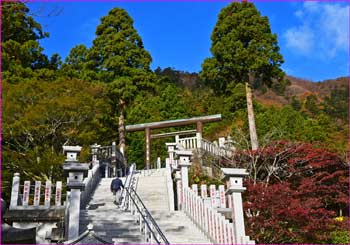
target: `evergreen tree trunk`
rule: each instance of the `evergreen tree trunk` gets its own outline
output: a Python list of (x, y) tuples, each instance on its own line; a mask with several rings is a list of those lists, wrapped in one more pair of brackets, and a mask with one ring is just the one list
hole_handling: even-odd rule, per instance
[(124, 158), (124, 166), (127, 167), (127, 163), (125, 151), (125, 132), (124, 115), (124, 103), (121, 99), (119, 102), (119, 110), (120, 114), (119, 119), (119, 149), (122, 154), (123, 154)]
[(247, 108), (248, 116), (249, 128), (251, 143), (252, 150), (257, 150), (259, 146), (258, 141), (256, 130), (254, 114), (252, 99), (252, 91), (249, 82), (246, 82), (246, 92)]

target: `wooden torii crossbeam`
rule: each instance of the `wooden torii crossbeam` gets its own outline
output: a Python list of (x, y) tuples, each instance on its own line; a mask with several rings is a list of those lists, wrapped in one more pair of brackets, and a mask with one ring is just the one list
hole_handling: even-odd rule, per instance
[(151, 139), (164, 138), (175, 136), (189, 135), (193, 134), (197, 132), (197, 130), (193, 129), (195, 130), (187, 130), (172, 132), (156, 134), (151, 134)]
[(146, 168), (149, 169), (150, 167), (150, 153), (151, 133), (151, 129), (156, 129), (173, 127), (189, 125), (196, 124), (197, 126), (197, 131), (195, 132), (202, 134), (203, 127), (203, 123), (215, 122), (220, 121), (222, 120), (221, 114), (214, 114), (216, 115), (203, 116), (199, 117), (195, 117), (184, 119), (180, 119), (163, 121), (147, 123), (131, 125), (126, 126), (126, 131), (129, 132), (141, 131), (145, 130), (146, 159), (145, 157)]

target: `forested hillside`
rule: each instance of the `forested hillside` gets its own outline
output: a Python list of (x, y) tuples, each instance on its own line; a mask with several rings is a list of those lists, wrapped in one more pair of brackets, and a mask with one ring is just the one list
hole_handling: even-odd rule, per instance
[[(133, 26), (133, 19), (124, 9), (115, 8), (102, 18), (96, 29), (96, 35), (90, 48), (78, 43), (72, 48), (68, 57), (63, 62), (58, 54), (48, 57), (39, 43), (40, 39), (50, 37), (31, 16), (25, 4), (21, 2), (2, 2), (2, 147), (2, 198), (8, 201), (13, 173), (18, 171), (24, 179), (61, 181), (63, 175), (61, 166), (63, 162), (62, 145), (83, 145), (82, 160), (89, 160), (89, 146), (95, 143), (106, 145), (114, 141), (119, 142), (118, 121), (123, 118), (125, 125), (222, 113), (223, 121), (204, 126), (204, 137), (213, 140), (223, 136), (232, 135), (238, 151), (234, 158), (235, 166), (247, 168), (251, 174), (246, 183), (248, 191), (244, 194), (248, 234), (259, 243), (349, 243), (346, 225), (349, 214), (349, 200), (348, 183), (349, 179), (348, 142), (348, 77), (314, 83), (286, 75), (280, 68), (283, 59), (278, 50), (277, 39), (271, 32), (267, 18), (262, 18), (252, 3), (233, 3), (224, 8), (213, 34), (212, 56), (203, 61), (201, 74), (178, 71), (174, 68), (158, 68), (153, 71), (150, 67), (152, 56), (144, 47), (141, 37)], [(265, 37), (272, 51), (266, 54), (266, 60), (274, 59), (274, 65), (268, 64), (260, 54), (259, 67), (255, 61), (258, 57), (250, 57), (250, 51), (260, 46), (253, 40), (243, 42), (239, 38), (223, 47), (241, 47), (239, 51), (249, 68), (235, 67), (234, 56), (220, 60), (225, 52), (217, 39), (224, 38), (215, 32), (219, 30), (231, 37), (230, 21), (244, 19), (247, 14), (269, 31), (268, 35), (257, 26), (251, 27), (251, 33), (259, 33)], [(127, 154), (128, 160), (143, 168), (144, 148), (143, 132), (126, 135)], [(251, 150), (251, 138), (247, 107), (247, 86), (253, 90), (252, 96), (256, 129), (259, 148)], [(152, 161), (166, 156), (165, 142), (169, 139), (152, 140)], [(197, 182), (206, 181), (206, 176), (198, 176)], [(216, 70), (224, 70), (224, 74), (216, 74)], [(245, 41), (251, 38), (246, 31)], [(215, 69), (225, 63), (225, 68)], [(234, 69), (235, 74), (227, 74)]]

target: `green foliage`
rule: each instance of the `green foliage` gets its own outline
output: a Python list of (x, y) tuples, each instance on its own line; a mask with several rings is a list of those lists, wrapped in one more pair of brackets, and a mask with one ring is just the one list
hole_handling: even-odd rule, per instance
[[(126, 110), (126, 115), (128, 119), (128, 124), (132, 124), (148, 122), (168, 120), (188, 117), (188, 111), (185, 106), (184, 102), (181, 97), (181, 89), (170, 83), (163, 83), (158, 86), (156, 91), (153, 94), (145, 91), (137, 96)], [(140, 167), (143, 163), (144, 153), (144, 134), (142, 131), (142, 134), (134, 133), (128, 135), (127, 139), (128, 149), (130, 149), (129, 161), (138, 163)], [(166, 152), (165, 144), (166, 140), (157, 139), (152, 141), (152, 146), (151, 158), (152, 162), (155, 162), (157, 157), (165, 158)], [(165, 130), (169, 132), (169, 129)]]
[(153, 91), (155, 86), (154, 83), (155, 77), (150, 70), (151, 56), (144, 48), (141, 38), (133, 27), (133, 20), (124, 9), (115, 8), (109, 11), (108, 15), (101, 18), (101, 22), (96, 29), (96, 37), (93, 41), (93, 46), (89, 49), (83, 45), (79, 45), (73, 48), (67, 58), (62, 70), (65, 75), (82, 79), (86, 81), (96, 81), (108, 83), (108, 95), (113, 108), (114, 114), (123, 112), (125, 106), (132, 102), (137, 95), (142, 91)]
[(320, 112), (319, 103), (317, 96), (315, 94), (311, 94), (307, 96), (304, 103), (304, 109), (305, 109), (309, 112), (314, 115), (318, 114)]
[(32, 179), (62, 179), (62, 170), (61, 165), (63, 161), (62, 150), (62, 144), (77, 144), (87, 147), (96, 142), (103, 144), (110, 143), (116, 136), (111, 123), (105, 116), (110, 114), (111, 110), (106, 97), (105, 88), (100, 85), (89, 84), (79, 80), (71, 80), (47, 82), (43, 81), (33, 80), (11, 85), (7, 80), (3, 80), (3, 153), (3, 179), (7, 184), (3, 188), (9, 188), (8, 184), (14, 172), (20, 172), (22, 176)]
[(335, 130), (336, 125), (331, 119), (330, 117), (324, 114), (320, 114), (316, 117), (312, 118), (306, 117), (302, 113), (295, 110), (290, 106), (286, 106), (281, 109), (273, 108), (267, 108), (256, 115), (257, 129), (259, 136), (263, 138), (267, 136), (274, 140), (286, 139), (287, 140), (309, 142), (313, 143), (321, 142), (330, 145), (334, 140), (332, 134)]
[(161, 67), (157, 67), (154, 72), (159, 78), (167, 78), (168, 81), (176, 84), (177, 83), (179, 82), (180, 78), (180, 72), (173, 69), (169, 67), (168, 67), (164, 69), (159, 68)]
[(282, 79), (284, 80), (276, 81), (272, 81), (272, 85), (271, 86), (272, 90), (276, 92), (279, 95), (283, 95), (287, 86), (288, 86), (292, 83), (287, 79)]
[(71, 49), (70, 53), (65, 60), (65, 62), (62, 67), (62, 73), (66, 76), (70, 77), (71, 78), (79, 78), (85, 81), (92, 81), (97, 78), (96, 77), (95, 73), (93, 71), (89, 71), (87, 68), (87, 60), (88, 48), (84, 45), (80, 44)]
[(350, 235), (348, 230), (344, 230), (342, 231), (335, 231), (331, 232), (331, 242), (329, 243), (336, 244), (350, 244)]
[(349, 88), (344, 88), (346, 89), (342, 89), (332, 90), (330, 96), (326, 97), (323, 104), (325, 113), (326, 113), (332, 117), (340, 118), (341, 119), (345, 121), (348, 119), (348, 112), (349, 92)]
[(149, 71), (149, 66), (152, 60), (150, 55), (144, 48), (141, 38), (133, 27), (133, 21), (124, 9), (115, 8), (110, 10), (107, 16), (101, 18), (101, 22), (96, 31), (96, 37), (93, 42), (93, 46), (89, 51), (87, 57), (89, 65), (97, 71), (99, 80), (105, 82), (112, 82), (116, 77), (131, 76), (131, 77), (135, 75), (135, 70)]
[(229, 105), (230, 107), (230, 111), (236, 111), (247, 108), (246, 107), (246, 103), (245, 87), (243, 84), (240, 83), (236, 84), (232, 84), (228, 85), (227, 90), (228, 95), (225, 99), (225, 104)]
[(21, 1), (10, 1), (2, 3), (2, 27), (1, 31), (2, 41), (2, 64), (3, 78), (12, 83), (17, 83), (33, 77), (46, 80), (54, 80), (56, 76), (55, 72), (59, 67), (61, 63), (59, 55), (55, 53), (50, 59), (45, 55), (43, 53), (43, 49), (39, 44), (38, 40), (43, 38), (48, 37), (48, 33), (43, 32), (41, 25), (34, 20), (29, 14), (29, 9)]
[(195, 156), (195, 159), (192, 159), (192, 165), (190, 169), (189, 170), (189, 185), (196, 184), (199, 186), (203, 184), (208, 185), (220, 185), (224, 184), (222, 180), (214, 177), (215, 176), (208, 176), (206, 172), (204, 172), (203, 168), (197, 158)]
[[(274, 77), (277, 81), (281, 81), (284, 75), (280, 68), (283, 61), (282, 55), (279, 52), (279, 48), (277, 44), (277, 36), (271, 32), (267, 17), (262, 17), (256, 8), (253, 3), (243, 2), (235, 2), (224, 8), (220, 13), (218, 20), (211, 36), (212, 43), (211, 50), (213, 57), (205, 59), (201, 70), (200, 77), (219, 94), (225, 93), (229, 84), (242, 82), (263, 83), (269, 86), (272, 84), (272, 80)], [(249, 79), (250, 75), (255, 79)]]
[(292, 106), (294, 110), (299, 111), (301, 108), (301, 104), (300, 100), (297, 99), (296, 96), (293, 96), (291, 100), (291, 101), (290, 105)]
[(190, 90), (192, 91), (200, 86), (200, 82), (199, 77), (197, 73), (191, 73), (183, 71), (179, 71), (169, 67), (162, 69), (159, 67), (157, 67), (154, 72), (160, 80), (168, 81), (168, 82), (176, 84), (178, 87), (191, 89)]
[(19, 43), (23, 43), (29, 40), (37, 40), (46, 37), (48, 37), (48, 33), (44, 32), (43, 31), (40, 24), (35, 21), (29, 14), (29, 9), (20, 1), (4, 1), (1, 5), (2, 14), (1, 18), (2, 22), (1, 34), (2, 38), (2, 42), (6, 42), (10, 40), (15, 41)]

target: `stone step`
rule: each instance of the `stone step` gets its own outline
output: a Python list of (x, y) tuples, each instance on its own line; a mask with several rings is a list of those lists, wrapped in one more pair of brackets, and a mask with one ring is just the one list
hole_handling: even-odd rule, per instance
[(130, 217), (105, 217), (101, 218), (101, 215), (87, 215), (85, 216), (83, 215), (79, 217), (82, 219), (85, 219), (80, 222), (83, 223), (99, 221), (106, 223), (108, 222), (112, 222), (112, 224), (116, 223), (129, 222), (133, 222), (137, 219), (134, 216)]
[(114, 244), (145, 244), (144, 237), (140, 235), (124, 234), (116, 235), (108, 234), (105, 232), (101, 232), (103, 231), (94, 233), (98, 235), (98, 236), (103, 237), (109, 240), (114, 242)]
[(139, 230), (139, 226), (136, 222), (135, 218), (131, 213), (118, 209), (116, 205), (113, 202), (115, 198), (110, 190), (110, 185), (113, 179), (114, 178), (103, 178), (97, 187), (86, 209), (80, 211), (80, 233), (84, 232), (88, 224), (92, 224), (95, 234), (108, 241), (112, 241), (119, 244), (126, 244), (145, 243), (143, 235)]
[(146, 176), (144, 177), (141, 175), (138, 180), (136, 189), (138, 194), (144, 203), (148, 210), (169, 210), (169, 199), (168, 194), (166, 172), (163, 170), (157, 170), (160, 172), (164, 171), (164, 176)]
[(166, 212), (164, 211), (151, 211), (152, 216), (156, 221), (166, 237), (171, 243), (178, 244), (210, 244), (210, 241), (196, 226), (183, 212), (179, 211)]
[(144, 177), (161, 176), (166, 176), (166, 169), (164, 168), (160, 169), (156, 169), (148, 170), (143, 170), (139, 171), (139, 175), (140, 177)]
[[(128, 234), (135, 235), (136, 232), (136, 235), (139, 231), (139, 228), (130, 228), (128, 224), (124, 223), (113, 223), (115, 224), (107, 223), (91, 223), (94, 225), (93, 228), (95, 232), (100, 231), (113, 232), (116, 234)], [(83, 223), (81, 227), (84, 227), (85, 224)], [(127, 227), (122, 227), (125, 226)]]
[[(210, 240), (202, 233), (184, 213), (180, 211), (169, 211), (169, 201), (166, 174), (165, 170), (160, 169), (151, 173), (147, 171), (148, 176), (142, 176), (143, 173), (139, 174), (139, 177), (136, 188), (138, 194), (158, 224), (163, 233), (172, 244), (210, 244)], [(113, 204), (114, 197), (110, 191), (110, 184), (113, 178), (103, 178), (99, 184), (91, 200), (87, 209), (81, 210), (80, 219), (80, 228), (86, 230), (86, 226), (91, 223), (94, 227), (93, 230), (99, 236), (107, 240), (120, 244), (145, 244), (146, 242), (139, 230), (139, 225), (136, 221), (137, 217), (133, 216), (130, 212), (126, 212), (119, 209)]]
[(167, 176), (150, 176), (144, 177), (140, 176), (138, 179), (139, 182), (152, 183), (156, 183), (154, 182), (160, 181), (164, 182), (164, 178), (166, 181), (165, 177)]

